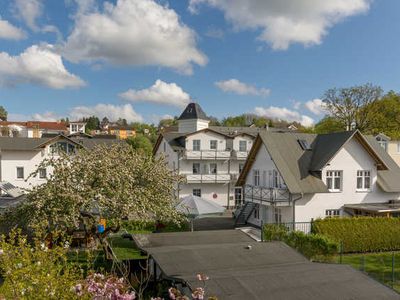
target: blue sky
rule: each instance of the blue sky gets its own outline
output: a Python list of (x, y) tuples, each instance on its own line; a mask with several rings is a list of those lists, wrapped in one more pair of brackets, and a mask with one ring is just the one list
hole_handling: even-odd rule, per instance
[(0, 102), (10, 113), (9, 119), (55, 120), (61, 117), (79, 118), (86, 115), (107, 116), (112, 119), (121, 116), (133, 121), (157, 122), (161, 117), (178, 115), (189, 101), (198, 101), (208, 114), (219, 118), (244, 113), (251, 113), (295, 121), (311, 126), (323, 116), (320, 99), (327, 88), (350, 86), (369, 82), (379, 85), (385, 90), (399, 90), (400, 76), (400, 20), (398, 16), (400, 1), (341, 0), (321, 1), (299, 0), (161, 0), (118, 0), (105, 2), (92, 0), (0, 0)]

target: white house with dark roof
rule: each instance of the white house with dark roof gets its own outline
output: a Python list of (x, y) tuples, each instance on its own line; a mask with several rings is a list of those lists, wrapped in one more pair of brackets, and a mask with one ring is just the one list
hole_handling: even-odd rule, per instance
[(176, 172), (184, 177), (184, 183), (179, 185), (176, 193), (179, 198), (192, 194), (214, 201), (225, 207), (236, 207), (241, 205), (243, 200), (241, 187), (234, 187), (242, 169), (254, 139), (260, 131), (267, 130), (254, 127), (231, 127), (209, 126), (209, 119), (197, 103), (190, 103), (178, 119), (178, 127), (176, 131), (162, 132), (159, 136), (154, 149), (154, 156), (164, 156), (170, 169)]
[(97, 145), (102, 144), (108, 145), (119, 141), (115, 139), (107, 139), (87, 137), (68, 137), (61, 135), (51, 137), (43, 138), (15, 137), (0, 137), (0, 182), (7, 182), (17, 187), (25, 189), (29, 189), (33, 186), (45, 183), (48, 177), (51, 173), (51, 169), (40, 169), (36, 176), (30, 176), (30, 174), (36, 171), (41, 162), (50, 157), (57, 157), (60, 150), (69, 153), (74, 153), (75, 149), (80, 148), (91, 149)]
[(276, 223), (309, 222), (313, 219), (326, 217), (368, 215), (373, 216), (400, 216), (400, 169), (373, 137), (366, 137), (358, 131), (345, 132), (319, 135), (288, 132), (284, 133), (265, 132), (258, 134), (237, 184), (243, 188), (245, 204), (238, 215), (237, 223), (250, 223), (256, 225), (263, 223)]

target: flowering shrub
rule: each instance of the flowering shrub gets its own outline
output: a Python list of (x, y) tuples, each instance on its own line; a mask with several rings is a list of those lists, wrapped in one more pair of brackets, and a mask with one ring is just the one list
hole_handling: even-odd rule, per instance
[(0, 264), (1, 274), (4, 279), (3, 283), (0, 287), (0, 295), (6, 299), (76, 299), (77, 297), (70, 288), (81, 278), (81, 274), (80, 270), (68, 262), (66, 254), (68, 250), (68, 244), (53, 245), (50, 250), (41, 238), (37, 237), (30, 243), (24, 235), (18, 230), (14, 230), (10, 232), (8, 237), (4, 236), (0, 236)]
[(89, 275), (85, 280), (77, 284), (74, 288), (75, 293), (80, 297), (89, 298), (95, 300), (132, 300), (136, 299), (135, 292), (129, 292), (129, 285), (126, 284), (123, 278), (118, 278), (111, 275), (107, 276), (98, 273), (94, 273)]

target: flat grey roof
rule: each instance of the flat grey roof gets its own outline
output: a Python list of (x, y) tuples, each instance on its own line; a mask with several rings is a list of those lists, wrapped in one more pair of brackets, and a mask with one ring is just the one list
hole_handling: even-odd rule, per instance
[(344, 208), (356, 209), (366, 211), (379, 213), (392, 212), (400, 212), (400, 203), (397, 202), (392, 204), (388, 203), (371, 203), (351, 204), (346, 204), (345, 203)]
[[(211, 231), (151, 234), (147, 235), (135, 235), (134, 239), (140, 248), (145, 251), (155, 260), (165, 276), (171, 279), (183, 281), (192, 289), (203, 285), (196, 280), (196, 274), (203, 273), (210, 277), (206, 285), (207, 296), (216, 296), (220, 299), (250, 299), (387, 299), (400, 299), (400, 295), (364, 274), (345, 265), (312, 263), (297, 252), (282, 242), (272, 242), (258, 243), (239, 230), (222, 230), (220, 231)], [(246, 249), (249, 244), (252, 249)]]

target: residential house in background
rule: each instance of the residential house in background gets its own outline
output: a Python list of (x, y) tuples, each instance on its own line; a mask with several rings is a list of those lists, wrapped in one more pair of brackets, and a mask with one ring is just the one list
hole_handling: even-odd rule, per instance
[(70, 121), (68, 125), (69, 127), (69, 134), (84, 133), (86, 132), (86, 122), (78, 121)]
[(131, 126), (118, 124), (118, 122), (110, 122), (105, 116), (100, 123), (100, 128), (99, 133), (105, 134), (109, 134), (114, 135), (119, 139), (125, 140), (125, 139), (136, 136), (136, 132), (134, 128)]
[(90, 137), (91, 136), (68, 137), (61, 135), (38, 138), (22, 137), (17, 138), (13, 137), (0, 137), (0, 182), (7, 182), (19, 188), (28, 189), (33, 186), (45, 183), (48, 177), (51, 173), (50, 169), (44, 168), (39, 170), (37, 176), (30, 176), (39, 166), (42, 161), (51, 157), (57, 157), (61, 151), (65, 152), (69, 154), (73, 154), (77, 148), (84, 148), (89, 150), (100, 144), (109, 145), (120, 141), (115, 139)]
[(174, 130), (170, 129), (160, 134), (154, 148), (154, 156), (165, 156), (169, 168), (184, 177), (184, 182), (178, 186), (177, 197), (181, 198), (191, 194), (212, 200), (221, 205), (230, 208), (240, 206), (243, 200), (241, 188), (234, 186), (243, 167), (254, 139), (260, 131), (267, 130), (254, 127), (231, 127), (209, 126), (209, 120), (198, 103), (190, 103), (184, 110), (178, 119), (178, 128)]
[(0, 121), (0, 136), (17, 137), (40, 138), (44, 134), (68, 134), (68, 128), (66, 123), (62, 122), (55, 122), (33, 121), (20, 122), (4, 121)]
[(398, 140), (393, 140), (389, 137), (382, 133), (379, 134), (375, 136), (375, 138), (381, 147), (389, 154), (396, 163), (400, 166), (400, 141)]
[(313, 219), (329, 217), (366, 215), (375, 216), (400, 216), (400, 168), (378, 143), (374, 137), (366, 137), (358, 131), (345, 132), (319, 135), (288, 132), (262, 132), (256, 139), (237, 184), (243, 188), (245, 202), (238, 216), (237, 222), (242, 223), (247, 222), (258, 226), (265, 223), (309, 222)]

